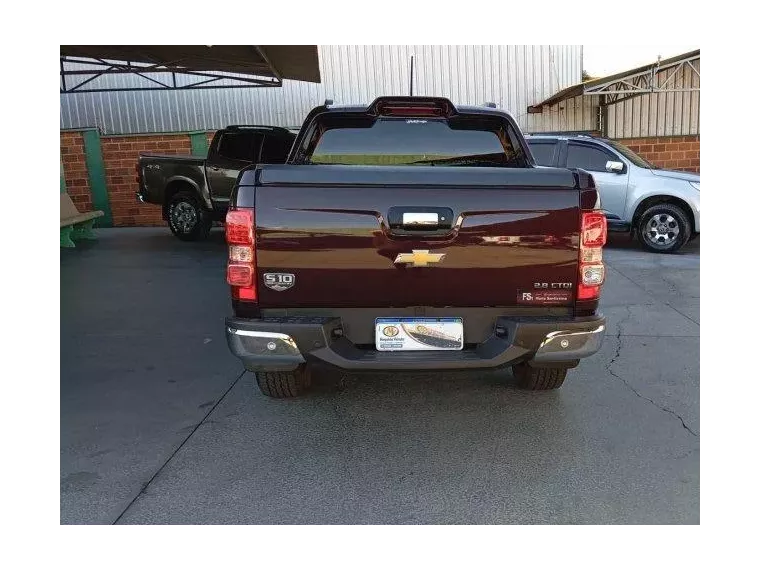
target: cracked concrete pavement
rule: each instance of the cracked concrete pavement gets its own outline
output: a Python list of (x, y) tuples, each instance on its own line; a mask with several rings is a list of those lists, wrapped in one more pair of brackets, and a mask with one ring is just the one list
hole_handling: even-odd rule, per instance
[(609, 268), (601, 307), (608, 318), (608, 333), (601, 351), (571, 372), (561, 391), (529, 394), (516, 388), (509, 372), (428, 374), (325, 375), (310, 397), (286, 402), (265, 399), (226, 348), (222, 320), (229, 312), (227, 290), (222, 279), (225, 247), (218, 231), (204, 244), (180, 244), (164, 228), (101, 230), (99, 242), (61, 254), (61, 522), (75, 523), (699, 523), (699, 241), (693, 242), (679, 255), (666, 256), (647, 253), (625, 239), (613, 236), (604, 254)]

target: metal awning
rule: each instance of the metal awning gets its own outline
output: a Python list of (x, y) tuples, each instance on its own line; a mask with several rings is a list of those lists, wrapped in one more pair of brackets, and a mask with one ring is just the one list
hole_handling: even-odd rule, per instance
[(699, 86), (681, 87), (677, 88), (672, 80), (684, 66), (690, 66), (699, 79), (698, 62), (700, 58), (700, 49), (633, 69), (605, 77), (595, 79), (571, 86), (558, 92), (547, 99), (535, 105), (527, 107), (528, 113), (541, 113), (544, 107), (552, 106), (564, 100), (580, 96), (601, 96), (600, 102), (601, 106), (617, 103), (636, 96), (653, 93), (674, 92), (688, 92), (699, 91)]
[[(61, 92), (131, 91), (244, 87), (281, 86), (283, 79), (320, 82), (317, 45), (250, 46), (60, 46)], [(116, 81), (109, 81), (113, 76), (126, 74), (139, 79), (139, 83), (125, 86)]]

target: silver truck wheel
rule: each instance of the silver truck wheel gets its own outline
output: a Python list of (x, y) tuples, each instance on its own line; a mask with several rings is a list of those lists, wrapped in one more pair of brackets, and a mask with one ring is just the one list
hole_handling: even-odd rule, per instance
[(660, 253), (672, 253), (676, 251), (689, 241), (691, 233), (691, 227), (688, 216), (678, 205), (665, 203), (653, 206), (644, 211), (640, 218), (638, 226), (638, 237), (641, 244), (647, 250)]

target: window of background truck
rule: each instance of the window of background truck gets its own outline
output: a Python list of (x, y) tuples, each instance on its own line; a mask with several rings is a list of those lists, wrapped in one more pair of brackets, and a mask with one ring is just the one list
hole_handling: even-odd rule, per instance
[(229, 132), (223, 133), (219, 145), (219, 155), (224, 158), (237, 161), (255, 162), (257, 159), (262, 136), (258, 133), (248, 132)]
[(295, 137), (287, 137), (267, 135), (264, 140), (260, 162), (263, 164), (281, 164), (285, 162)]
[(554, 166), (554, 155), (557, 144), (556, 142), (540, 142), (531, 140), (529, 143), (530, 149), (537, 164), (543, 166)]
[(472, 118), (455, 117), (447, 119), (405, 118), (379, 119), (368, 117), (326, 116), (318, 126), (319, 133), (310, 158), (312, 164), (382, 165), (514, 167), (526, 167), (527, 162), (520, 146), (513, 143), (516, 139), (510, 125), (498, 117)]
[(606, 172), (606, 162), (619, 160), (612, 154), (605, 151), (598, 147), (571, 143), (568, 145), (567, 168), (580, 168), (589, 171)]

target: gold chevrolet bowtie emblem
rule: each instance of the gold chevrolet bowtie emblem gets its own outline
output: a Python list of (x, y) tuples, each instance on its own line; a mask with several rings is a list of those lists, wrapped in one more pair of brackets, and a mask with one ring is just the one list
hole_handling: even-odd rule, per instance
[(396, 264), (410, 264), (414, 267), (425, 267), (429, 264), (437, 263), (443, 260), (446, 254), (431, 253), (427, 250), (413, 250), (412, 253), (402, 253), (397, 255), (394, 262)]

